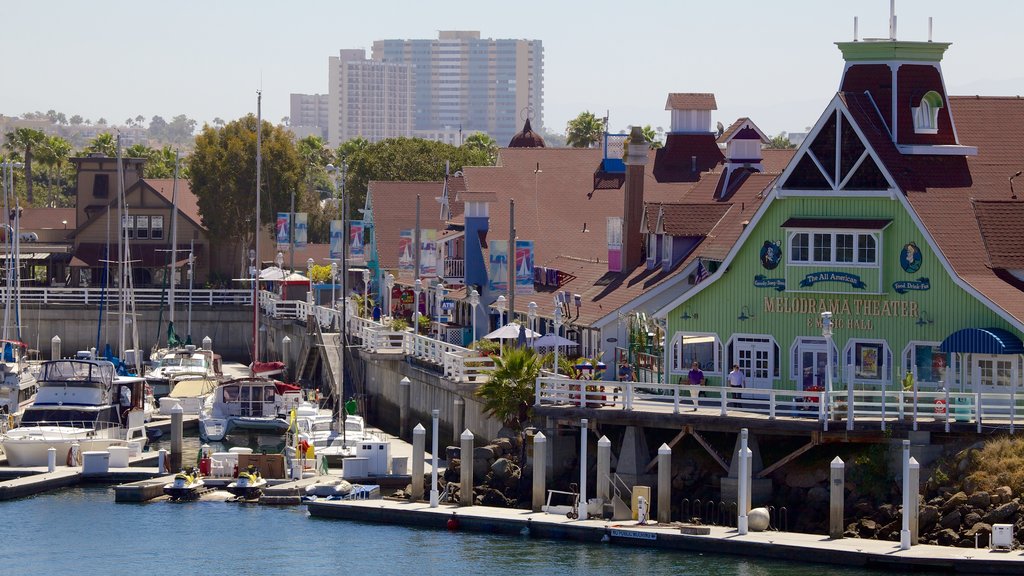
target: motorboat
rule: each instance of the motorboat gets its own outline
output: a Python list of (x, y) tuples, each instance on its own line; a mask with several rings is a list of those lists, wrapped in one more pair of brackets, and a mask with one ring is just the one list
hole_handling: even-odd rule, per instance
[(190, 470), (183, 470), (176, 474), (172, 482), (164, 485), (163, 490), (164, 494), (170, 497), (171, 500), (189, 500), (197, 498), (201, 492), (206, 487), (198, 468), (194, 467)]
[(153, 389), (154, 397), (161, 398), (171, 393), (173, 381), (185, 377), (191, 377), (209, 380), (218, 380), (221, 376), (221, 358), (209, 350), (197, 348), (193, 345), (188, 345), (161, 351), (153, 359), (155, 366), (146, 376), (147, 381)]
[(169, 395), (159, 398), (159, 414), (164, 415), (170, 415), (174, 406), (180, 406), (184, 415), (199, 415), (202, 411), (204, 405), (221, 381), (189, 376), (178, 376), (171, 379), (172, 387)]
[(239, 432), (283, 436), (290, 426), (290, 412), (302, 405), (301, 388), (258, 375), (229, 380), (220, 384), (207, 399), (199, 418), (200, 436), (204, 441), (221, 441), (228, 435)]
[[(356, 456), (358, 444), (366, 440), (375, 440), (386, 441), (384, 437), (367, 429), (363, 417), (352, 414), (346, 415), (343, 427), (338, 427), (334, 418), (329, 415), (308, 413), (301, 410), (297, 413), (296, 424), (300, 441), (306, 441), (317, 458), (327, 457), (329, 463), (339, 463), (346, 457)], [(286, 455), (290, 458), (294, 457), (294, 449), (289, 445), (286, 449)]]
[(0, 358), (0, 414), (6, 421), (1, 425), (11, 428), (17, 426), (25, 409), (32, 404), (35, 399), (38, 387), (36, 377), (27, 360), (27, 346), (24, 342), (9, 340), (0, 340), (0, 349), (2, 349), (2, 358)]
[(117, 376), (114, 365), (110, 361), (85, 359), (63, 359), (42, 362), (37, 380), (39, 389), (35, 400), (23, 413), (20, 426), (0, 435), (0, 446), (6, 454), (9, 465), (17, 467), (44, 466), (48, 463), (48, 448), (55, 447), (58, 464), (69, 463), (72, 445), (77, 443), (80, 451), (105, 450), (112, 446), (136, 447), (140, 451), (146, 442), (143, 408), (145, 379), (137, 377)]
[(244, 500), (250, 500), (258, 498), (267, 484), (267, 480), (262, 477), (257, 468), (250, 466), (244, 471), (240, 471), (236, 480), (230, 483), (226, 486), (226, 490), (238, 498)]

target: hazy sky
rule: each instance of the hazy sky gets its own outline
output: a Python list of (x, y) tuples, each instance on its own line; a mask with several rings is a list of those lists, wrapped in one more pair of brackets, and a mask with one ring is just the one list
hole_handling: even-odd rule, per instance
[[(480, 30), (482, 37), (540, 39), (544, 43), (544, 124), (549, 131), (564, 132), (566, 122), (581, 111), (609, 112), (614, 131), (632, 124), (670, 125), (664, 103), (669, 92), (715, 92), (719, 108), (714, 119), (727, 125), (739, 116), (749, 116), (767, 132), (800, 131), (814, 122), (836, 89), (843, 62), (833, 42), (852, 40), (854, 15), (860, 17), (860, 37), (888, 36), (889, 1), (747, 0), (512, 1), (414, 0), (354, 1), (175, 0), (171, 1), (45, 0), (6, 2), (2, 11), (0, 115), (51, 109), (120, 124), (128, 117), (189, 115), (201, 124), (217, 117), (230, 120), (256, 110), (256, 90), (262, 86), (264, 118), (276, 122), (289, 114), (289, 93), (327, 93), (328, 58), (342, 48), (369, 48), (375, 39), (435, 38), (439, 30)], [(950, 94), (1024, 95), (1020, 26), (1024, 18), (1024, 2), (1017, 0), (899, 0), (896, 7), (900, 40), (927, 40), (927, 17), (934, 16), (934, 41), (953, 42), (942, 64)]]

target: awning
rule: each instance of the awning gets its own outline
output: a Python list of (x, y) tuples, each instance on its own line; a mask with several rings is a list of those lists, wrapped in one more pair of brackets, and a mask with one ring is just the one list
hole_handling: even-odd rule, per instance
[(838, 229), (884, 230), (891, 222), (891, 219), (866, 219), (832, 218), (823, 217), (819, 218), (801, 217), (791, 217), (780, 226), (786, 228)]
[(997, 328), (966, 328), (953, 333), (944, 340), (939, 348), (941, 352), (993, 354), (1019, 354), (1024, 353), (1024, 344), (1019, 337), (1009, 331)]

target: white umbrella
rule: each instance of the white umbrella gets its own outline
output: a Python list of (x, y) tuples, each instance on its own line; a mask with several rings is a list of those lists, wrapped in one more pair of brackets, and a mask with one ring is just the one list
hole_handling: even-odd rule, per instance
[(562, 347), (575, 346), (579, 345), (574, 341), (557, 335), (552, 332), (549, 332), (535, 341), (532, 345), (536, 348), (552, 348), (556, 346)]
[[(490, 340), (491, 339), (497, 339), (501, 340), (508, 339), (513, 340), (518, 338), (520, 333), (520, 325), (512, 323), (510, 323), (482, 337)], [(525, 334), (527, 338), (536, 338), (539, 334), (529, 329), (525, 329)]]

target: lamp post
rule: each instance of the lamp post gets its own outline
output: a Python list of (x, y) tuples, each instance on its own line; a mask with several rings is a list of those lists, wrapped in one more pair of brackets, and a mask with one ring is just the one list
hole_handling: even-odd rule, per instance
[(832, 312), (828, 311), (821, 312), (822, 326), (822, 335), (826, 340), (826, 354), (827, 358), (826, 367), (826, 418), (828, 417), (827, 413), (831, 401), (830, 397), (833, 386), (832, 376), (833, 372), (832, 343), (832, 329), (831, 320)]
[(437, 340), (441, 340), (442, 309), (445, 290), (443, 282), (439, 280), (436, 289), (437, 323)]
[(332, 291), (331, 306), (332, 310), (336, 308), (336, 279), (338, 270), (338, 266), (337, 262), (332, 262), (330, 266), (330, 272), (332, 287)]
[[(496, 300), (494, 306), (499, 311), (499, 320), (498, 327), (499, 329), (504, 326), (504, 322), (503, 318), (506, 307), (506, 299), (504, 295), (499, 295)], [(503, 356), (503, 339), (499, 337), (499, 354)]]
[(370, 273), (368, 269), (364, 268), (362, 271), (362, 277), (364, 285), (363, 296), (363, 316), (369, 318), (368, 299), (369, 277)]
[(476, 342), (477, 336), (477, 331), (476, 327), (477, 323), (476, 318), (476, 311), (480, 301), (480, 297), (479, 292), (475, 289), (471, 289), (469, 296), (469, 303), (472, 309), (472, 316), (473, 342)]
[(253, 360), (252, 369), (252, 375), (255, 376), (256, 362), (259, 362), (259, 342), (258, 319), (259, 301), (258, 280), (257, 269), (255, 264), (256, 252), (254, 249), (250, 249), (248, 253), (250, 263), (249, 272), (252, 279), (253, 287), (253, 308), (254, 306), (253, 330), (254, 334), (252, 356)]
[[(307, 276), (309, 284), (309, 297), (308, 299), (311, 305), (313, 301), (312, 295), (313, 291), (312, 272), (313, 267), (315, 264), (314, 260), (311, 257), (307, 259)], [(284, 284), (282, 280), (282, 288)]]
[(392, 298), (392, 292), (395, 282), (395, 278), (393, 274), (389, 273), (385, 278), (385, 283), (387, 290), (387, 305), (388, 307), (387, 312), (387, 316), (390, 317), (392, 316), (393, 305)]
[(187, 326), (187, 334), (191, 336), (191, 318), (193, 293), (194, 269), (195, 259), (193, 250), (191, 246), (188, 258), (188, 269), (189, 291), (188, 321)]
[(562, 322), (562, 315), (561, 308), (556, 300), (554, 311), (555, 344), (554, 367), (554, 372), (556, 377), (558, 376), (559, 362), (559, 351), (560, 347), (559, 345), (560, 329)]
[(419, 308), (420, 294), (423, 288), (422, 281), (421, 279), (417, 278), (414, 283), (414, 292), (415, 296), (413, 318), (414, 335), (419, 333), (419, 315), (420, 317)]
[(276, 255), (275, 259), (275, 263), (282, 273), (282, 280), (284, 276), (283, 271), (283, 266), (284, 258), (283, 253), (279, 251)]
[[(535, 325), (535, 321), (537, 317), (537, 304), (531, 300), (528, 305), (527, 309), (528, 327), (532, 332), (536, 332)], [(531, 346), (533, 342), (533, 338), (531, 338)]]

